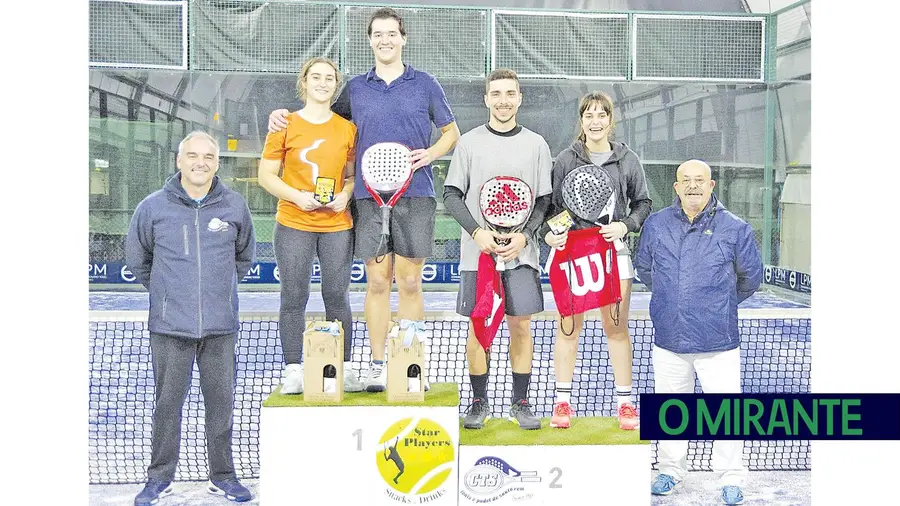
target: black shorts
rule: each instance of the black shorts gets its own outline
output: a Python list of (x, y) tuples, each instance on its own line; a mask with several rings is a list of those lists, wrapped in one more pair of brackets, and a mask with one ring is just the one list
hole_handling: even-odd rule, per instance
[(399, 198), (390, 215), (390, 236), (382, 240), (382, 210), (372, 198), (356, 199), (352, 208), (355, 234), (355, 257), (363, 261), (392, 252), (406, 258), (427, 258), (433, 255), (436, 203), (436, 199), (432, 197)]
[[(525, 316), (539, 313), (544, 310), (543, 295), (540, 278), (538, 271), (526, 265), (521, 265), (513, 269), (502, 271), (501, 276), (505, 298), (505, 314), (509, 316)], [(459, 290), (457, 300), (457, 313), (463, 316), (470, 316), (476, 301), (476, 271), (461, 271), (460, 276)]]

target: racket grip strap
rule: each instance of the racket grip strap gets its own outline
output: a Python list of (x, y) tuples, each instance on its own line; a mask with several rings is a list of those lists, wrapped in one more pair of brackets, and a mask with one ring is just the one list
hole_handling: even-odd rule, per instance
[(388, 206), (382, 206), (381, 210), (382, 212), (382, 234), (389, 236), (390, 234), (390, 222), (389, 224), (391, 208)]

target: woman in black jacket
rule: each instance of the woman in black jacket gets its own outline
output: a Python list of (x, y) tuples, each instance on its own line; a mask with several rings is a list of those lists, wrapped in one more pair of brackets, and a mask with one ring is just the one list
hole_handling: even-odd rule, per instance
[[(613, 317), (615, 304), (601, 308), (602, 326), (608, 339), (610, 359), (613, 368), (617, 398), (617, 414), (621, 430), (632, 430), (638, 427), (639, 421), (632, 394), (632, 346), (628, 330), (628, 313), (634, 270), (629, 249), (622, 239), (629, 232), (637, 232), (650, 213), (651, 205), (644, 171), (638, 156), (624, 144), (608, 140), (615, 125), (612, 100), (603, 92), (592, 92), (582, 98), (579, 105), (578, 135), (572, 144), (557, 156), (552, 172), (552, 210), (546, 214), (551, 217), (563, 210), (562, 184), (564, 177), (578, 166), (594, 164), (609, 174), (615, 193), (616, 204), (611, 223), (601, 228), (601, 233), (607, 241), (614, 242), (618, 261), (622, 300), (617, 319)], [(578, 342), (584, 319), (582, 314), (574, 314), (574, 330), (564, 333), (562, 324), (558, 326), (554, 354), (557, 396), (550, 427), (569, 428), (571, 412), (570, 400)], [(560, 249), (565, 245), (567, 234), (553, 234), (545, 224), (544, 233), (545, 242), (552, 247)], [(597, 226), (575, 218), (574, 228), (587, 228)]]

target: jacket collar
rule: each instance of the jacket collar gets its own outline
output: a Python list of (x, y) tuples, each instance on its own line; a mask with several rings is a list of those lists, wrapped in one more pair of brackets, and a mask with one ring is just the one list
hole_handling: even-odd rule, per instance
[(192, 198), (187, 193), (181, 183), (181, 172), (176, 172), (165, 181), (164, 189), (169, 196), (190, 207), (202, 207), (218, 201), (222, 199), (225, 193), (225, 186), (221, 184), (218, 175), (213, 176), (212, 184), (208, 193), (200, 205)]
[[(576, 139), (570, 146), (576, 156), (579, 165), (592, 164), (589, 153), (584, 142), (578, 139)], [(623, 143), (613, 141), (609, 141), (610, 145), (612, 149), (612, 153), (610, 157), (604, 164), (614, 163), (621, 159), (628, 150), (628, 146)]]
[[(725, 210), (724, 206), (718, 199), (714, 191), (710, 197), (709, 201), (702, 211), (695, 217), (694, 223), (708, 214), (712, 217), (717, 212)], [(689, 222), (687, 216), (682, 207), (680, 197), (676, 194), (671, 207), (672, 207), (676, 215), (685, 222)]]

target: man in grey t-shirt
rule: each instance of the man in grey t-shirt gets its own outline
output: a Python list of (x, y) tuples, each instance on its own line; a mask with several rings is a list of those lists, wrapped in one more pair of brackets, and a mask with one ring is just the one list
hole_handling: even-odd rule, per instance
[[(496, 69), (486, 79), (485, 105), (491, 110), (489, 122), (462, 135), (454, 152), (444, 188), (444, 205), (464, 230), (461, 240), (460, 285), (457, 301), (457, 313), (470, 317), (476, 301), (476, 281), (479, 258), (482, 252), (490, 253), (506, 263), (506, 270), (500, 273), (505, 295), (505, 310), (510, 333), (510, 356), (513, 378), (513, 397), (508, 417), (524, 429), (540, 429), (540, 419), (535, 416), (528, 401), (528, 393), (533, 355), (533, 340), (530, 327), (531, 315), (543, 311), (543, 298), (538, 260), (540, 244), (534, 235), (543, 222), (550, 203), (552, 161), (548, 144), (542, 137), (516, 123), (516, 115), (522, 99), (517, 76), (511, 69)], [(536, 199), (529, 219), (521, 233), (499, 234), (486, 228), (479, 205), (479, 191), (485, 182), (496, 176), (511, 176), (521, 179), (531, 187)], [(470, 322), (466, 352), (474, 400), (463, 423), (465, 428), (481, 429), (491, 412), (487, 397), (489, 355), (476, 338)], [(498, 246), (498, 239), (510, 241), (508, 245)]]

